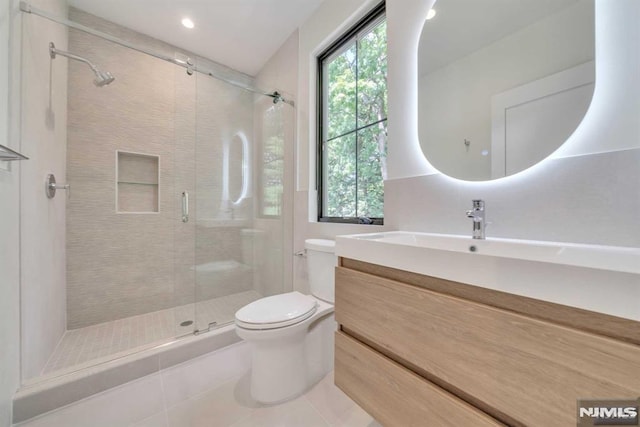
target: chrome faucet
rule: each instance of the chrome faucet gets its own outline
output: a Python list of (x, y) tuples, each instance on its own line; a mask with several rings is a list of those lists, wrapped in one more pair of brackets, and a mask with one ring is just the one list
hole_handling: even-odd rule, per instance
[(476, 199), (471, 202), (473, 202), (473, 209), (467, 211), (466, 213), (467, 217), (473, 219), (473, 239), (485, 239), (485, 228), (486, 224), (485, 219), (484, 200)]

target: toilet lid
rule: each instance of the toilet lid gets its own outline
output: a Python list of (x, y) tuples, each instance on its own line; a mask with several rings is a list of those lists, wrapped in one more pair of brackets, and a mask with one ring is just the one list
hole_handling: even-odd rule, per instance
[(317, 303), (315, 299), (309, 296), (296, 292), (289, 292), (260, 299), (245, 306), (236, 312), (235, 317), (238, 326), (248, 329), (273, 329), (291, 325), (302, 321), (313, 315), (317, 308)]

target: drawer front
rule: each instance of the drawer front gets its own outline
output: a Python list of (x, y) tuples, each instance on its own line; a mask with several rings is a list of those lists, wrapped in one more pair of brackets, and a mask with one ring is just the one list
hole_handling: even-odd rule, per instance
[(537, 426), (576, 425), (576, 399), (637, 399), (640, 393), (640, 347), (530, 318), (517, 314), (356, 271), (338, 267), (336, 271), (336, 319), (341, 325), (426, 377), (508, 424)]
[(492, 418), (405, 368), (343, 333), (336, 331), (335, 380), (337, 386), (386, 427), (422, 427), (426, 426), (453, 427), (473, 426), (477, 427), (502, 425)]

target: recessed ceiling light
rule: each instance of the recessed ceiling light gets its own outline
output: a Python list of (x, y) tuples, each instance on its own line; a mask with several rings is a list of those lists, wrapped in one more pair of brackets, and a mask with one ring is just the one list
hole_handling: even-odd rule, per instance
[(436, 15), (436, 10), (432, 8), (432, 9), (429, 10), (426, 17), (426, 20), (430, 20), (434, 18)]
[(189, 29), (193, 29), (195, 26), (194, 22), (191, 19), (187, 18), (183, 18), (181, 22), (183, 26)]

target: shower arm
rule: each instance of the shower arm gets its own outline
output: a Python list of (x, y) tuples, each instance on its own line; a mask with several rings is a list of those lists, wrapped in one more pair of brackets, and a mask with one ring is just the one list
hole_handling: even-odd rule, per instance
[(100, 73), (99, 72), (98, 68), (91, 62), (87, 59), (76, 55), (66, 51), (61, 50), (56, 48), (53, 42), (49, 42), (49, 52), (52, 59), (56, 59), (56, 55), (60, 55), (68, 58), (74, 60), (87, 64), (92, 70), (96, 74)]

